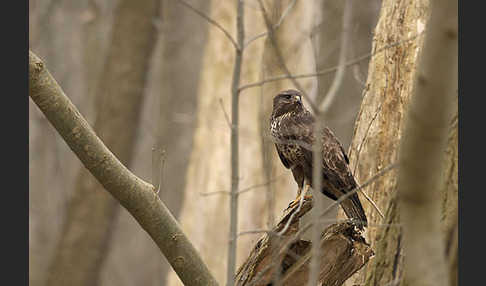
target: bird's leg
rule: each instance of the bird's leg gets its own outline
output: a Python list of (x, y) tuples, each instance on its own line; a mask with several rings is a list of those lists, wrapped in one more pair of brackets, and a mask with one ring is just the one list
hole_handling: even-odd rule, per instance
[(304, 200), (312, 200), (312, 194), (313, 193), (309, 192), (310, 186), (309, 184), (305, 184), (304, 189), (305, 190), (304, 193)]
[(304, 200), (311, 200), (312, 198), (312, 194), (313, 193), (309, 192), (309, 189), (311, 188), (310, 183), (307, 179), (304, 179), (303, 185), (305, 186), (303, 187), (304, 193)]
[[(308, 200), (312, 199), (312, 195), (311, 194), (307, 195), (310, 185), (305, 183), (303, 188), (299, 187), (297, 193), (297, 197), (288, 205), (287, 209), (293, 208), (295, 206), (299, 204), (301, 200)], [(303, 194), (302, 192), (303, 189)]]
[(292, 208), (298, 204), (300, 200), (302, 189), (300, 186), (298, 186), (297, 195), (295, 199), (291, 202), (289, 204), (287, 208), (287, 209), (291, 209)]

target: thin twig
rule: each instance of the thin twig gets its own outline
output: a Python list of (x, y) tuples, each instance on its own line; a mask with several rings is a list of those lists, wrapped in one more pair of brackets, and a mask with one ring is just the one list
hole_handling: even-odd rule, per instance
[[(340, 197), (339, 199), (335, 201), (323, 211), (320, 215), (320, 217), (322, 217), (326, 215), (331, 209), (337, 206), (343, 201), (354, 194), (355, 193), (363, 189), (369, 185), (373, 183), (379, 178), (391, 170), (395, 168), (400, 164), (398, 163), (393, 163), (384, 168), (374, 175), (363, 184), (356, 187)], [(295, 234), (296, 237), (301, 234), (307, 230), (312, 226), (312, 221), (305, 226), (299, 230), (299, 232)]]
[[(242, 189), (237, 192), (238, 195), (256, 189), (260, 187), (266, 186), (276, 181), (281, 177), (284, 175), (282, 174), (281, 174), (266, 182), (258, 184), (253, 185)], [(199, 192), (200, 195), (205, 196), (213, 195), (218, 194), (222, 194), (231, 195), (231, 192), (226, 190), (221, 190), (219, 191), (203, 192)]]
[[(280, 27), (283, 22), (284, 19), (286, 18), (290, 11), (294, 6), (297, 0), (293, 0), (287, 7), (280, 18), (277, 24), (273, 26), (273, 29), (276, 30)], [(263, 32), (259, 34), (249, 38), (244, 45), (243, 48), (245, 48), (251, 43), (256, 40), (265, 36), (268, 35), (268, 30), (267, 32)]]
[(353, 76), (358, 83), (363, 87), (366, 85), (366, 80), (365, 80), (363, 75), (360, 69), (360, 66), (358, 65), (354, 65), (352, 69), (353, 73)]
[[(340, 66), (334, 66), (336, 67), (327, 68), (320, 71), (316, 73), (293, 75), (285, 74), (265, 79), (261, 81), (256, 82), (243, 85), (239, 87), (240, 91), (250, 88), (255, 87), (259, 87), (267, 83), (273, 82), (286, 79), (294, 79), (314, 77), (323, 75), (331, 73), (336, 71)], [(413, 40), (424, 33), (422, 32), (418, 34), (406, 39), (387, 45), (379, 49), (374, 52), (368, 53), (354, 59), (346, 62), (343, 66), (348, 67), (357, 64), (360, 62), (376, 55), (387, 49), (392, 48), (399, 45), (412, 40)]]
[(203, 18), (211, 24), (218, 28), (219, 30), (223, 32), (225, 36), (229, 39), (237, 51), (238, 50), (240, 49), (240, 47), (236, 42), (229, 32), (221, 25), (203, 12), (194, 7), (190, 4), (187, 2), (183, 0), (177, 0), (178, 2), (191, 10), (198, 15)]
[(360, 155), (363, 145), (367, 138), (367, 136), (372, 125), (372, 124), (381, 110), (383, 101), (382, 101), (379, 106), (373, 117), (368, 126), (364, 136), (360, 143), (359, 147), (358, 148), (358, 152), (356, 156), (356, 162), (354, 167), (353, 174), (356, 174), (356, 169), (358, 165), (360, 157)]
[(261, 187), (266, 186), (276, 181), (281, 177), (284, 175), (282, 174), (266, 182), (259, 184), (254, 185), (240, 190), (239, 189), (238, 194), (241, 194), (255, 189)]
[[(262, 0), (258, 0), (261, 10), (268, 32), (268, 36), (273, 47), (277, 58), (279, 63), (284, 71), (288, 79), (290, 79), (296, 88), (301, 92), (303, 96), (308, 102), (312, 110), (315, 111), (317, 110), (317, 107), (313, 100), (307, 94), (300, 84), (291, 73), (286, 64), (284, 58), (278, 45), (274, 35), (274, 31), (270, 20), (262, 2)], [(241, 91), (241, 87), (238, 89)]]
[(328, 111), (333, 101), (337, 95), (338, 91), (342, 84), (344, 78), (346, 67), (345, 65), (346, 61), (346, 55), (348, 48), (348, 42), (350, 35), (350, 31), (352, 11), (351, 9), (352, 7), (350, 0), (346, 0), (344, 4), (343, 19), (341, 37), (341, 43), (337, 71), (333, 81), (324, 99), (320, 105), (320, 111), (326, 114)]
[(370, 203), (373, 207), (378, 213), (381, 217), (383, 219), (384, 219), (384, 215), (383, 214), (378, 207), (374, 201), (362, 190), (361, 191), (361, 195), (362, 193), (365, 197)]
[(208, 196), (212, 195), (219, 194), (231, 195), (231, 192), (230, 191), (220, 190), (222, 191), (218, 191), (204, 192), (199, 192), (199, 195), (204, 196)]
[(268, 233), (272, 233), (273, 232), (272, 230), (264, 229), (254, 229), (256, 230), (251, 230), (239, 232), (237, 235), (238, 237), (243, 235), (252, 234)]
[(165, 163), (165, 150), (161, 150), (158, 146), (157, 148), (152, 148), (152, 169), (153, 173), (152, 178), (152, 182), (157, 189), (158, 190), (155, 191), (157, 195), (163, 187), (162, 188), (163, 182), (163, 170)]
[(219, 98), (219, 102), (222, 110), (224, 114), (225, 119), (230, 129), (232, 126), (232, 125), (228, 115), (224, 107), (223, 101), (222, 98)]

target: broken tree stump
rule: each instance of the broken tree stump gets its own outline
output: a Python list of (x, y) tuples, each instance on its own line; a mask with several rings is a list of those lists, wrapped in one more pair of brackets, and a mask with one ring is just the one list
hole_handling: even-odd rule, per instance
[[(257, 242), (247, 259), (238, 270), (235, 279), (236, 285), (247, 286), (270, 285), (277, 275), (282, 285), (306, 285), (308, 279), (312, 242), (301, 239), (302, 234), (309, 229), (310, 225), (301, 225), (300, 219), (312, 208), (312, 200), (305, 200), (299, 211), (298, 204), (285, 212), (283, 217), (273, 229), (262, 236)], [(324, 285), (341, 285), (352, 275), (366, 264), (374, 253), (357, 228), (350, 220), (331, 225), (323, 230), (321, 237), (321, 263), (319, 281)], [(281, 272), (276, 275), (277, 268)], [(287, 225), (290, 218), (291, 222)]]

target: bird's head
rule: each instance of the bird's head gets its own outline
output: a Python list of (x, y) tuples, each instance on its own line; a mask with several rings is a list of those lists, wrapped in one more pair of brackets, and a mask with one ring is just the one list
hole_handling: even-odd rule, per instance
[(297, 90), (285, 90), (276, 95), (273, 100), (273, 108), (272, 117), (277, 117), (289, 112), (294, 111), (298, 111), (303, 109), (302, 97), (301, 93)]

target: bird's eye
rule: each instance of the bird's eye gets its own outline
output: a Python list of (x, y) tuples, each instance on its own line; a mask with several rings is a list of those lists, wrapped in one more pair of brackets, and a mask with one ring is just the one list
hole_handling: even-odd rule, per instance
[(291, 99), (292, 95), (288, 94), (284, 97), (287, 99)]

